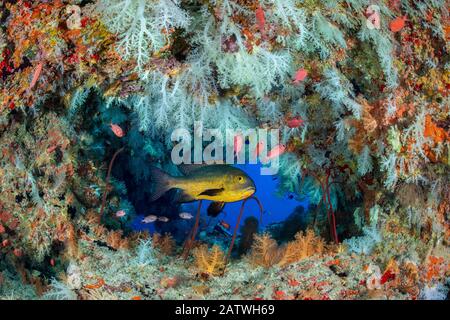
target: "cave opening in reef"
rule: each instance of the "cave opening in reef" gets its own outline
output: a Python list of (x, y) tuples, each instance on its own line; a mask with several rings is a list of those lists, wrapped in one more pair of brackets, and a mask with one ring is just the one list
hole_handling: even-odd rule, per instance
[[(366, 1), (228, 0), (219, 1), (141, 0), (34, 1), (0, 1), (0, 297), (91, 299), (166, 299), (238, 298), (255, 299), (369, 299), (375, 297), (390, 299), (445, 298), (449, 292), (450, 194), (449, 30), (446, 0), (383, 1), (373, 5)], [(218, 132), (256, 130), (280, 132), (280, 140), (264, 147), (252, 139), (234, 139), (232, 148), (259, 156), (270, 150), (270, 158), (280, 160), (277, 175), (265, 176), (260, 173), (265, 164), (211, 165), (190, 174), (172, 160), (172, 133), (178, 128), (195, 135), (197, 122)], [(234, 230), (239, 230), (230, 260), (226, 251), (234, 240)], [(189, 257), (179, 258), (184, 246), (192, 249)], [(259, 199), (263, 208), (262, 218), (253, 197)], [(202, 202), (197, 228), (196, 212)]]
[[(158, 138), (152, 137), (140, 131), (137, 122), (136, 115), (131, 112), (124, 103), (109, 105), (98, 91), (90, 90), (84, 93), (84, 109), (69, 111), (71, 122), (78, 133), (80, 147), (77, 152), (81, 158), (88, 162), (92, 161), (106, 172), (114, 153), (119, 149), (124, 148), (112, 164), (110, 182), (106, 198), (106, 206), (103, 212), (102, 222), (109, 228), (125, 230), (125, 234), (132, 231), (148, 231), (162, 234), (169, 233), (180, 243), (184, 241), (192, 227), (194, 219), (181, 219), (179, 213), (188, 212), (195, 216), (197, 202), (185, 203), (177, 203), (177, 190), (172, 190), (154, 202), (150, 201), (154, 186), (150, 172), (151, 166), (161, 166), (174, 175), (183, 175), (170, 160), (171, 145), (162, 136)], [(264, 209), (262, 222), (258, 226), (259, 231), (270, 232), (275, 239), (281, 243), (292, 240), (297, 232), (304, 231), (308, 228), (314, 228), (326, 239), (332, 240), (326, 203), (312, 204), (301, 188), (291, 191), (282, 188), (279, 175), (260, 175), (262, 163), (252, 164), (234, 165), (247, 173), (254, 181), (256, 186), (256, 195), (261, 199)], [(210, 217), (206, 211), (211, 201), (206, 201), (201, 214), (200, 237), (213, 243), (220, 243), (225, 247), (229, 242), (239, 211), (240, 203), (228, 203), (216, 217)], [(353, 209), (361, 205), (362, 199), (346, 199), (343, 194), (333, 188), (333, 200), (337, 223), (336, 228), (341, 241), (359, 233), (353, 225)], [(258, 216), (256, 204), (250, 202), (242, 220), (252, 216)], [(144, 223), (143, 218), (152, 215), (167, 217), (170, 222), (155, 221), (151, 223)], [(111, 125), (118, 125), (123, 131), (123, 136), (119, 137), (113, 131)], [(115, 213), (122, 210), (127, 214), (123, 217), (116, 217)]]

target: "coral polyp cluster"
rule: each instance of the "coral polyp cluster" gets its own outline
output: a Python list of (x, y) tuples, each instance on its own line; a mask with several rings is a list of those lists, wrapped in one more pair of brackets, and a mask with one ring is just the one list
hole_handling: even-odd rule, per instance
[(70, 209), (75, 197), (70, 190), (70, 182), (75, 173), (70, 153), (73, 149), (73, 145), (67, 135), (71, 133), (68, 128), (54, 113), (48, 113), (40, 119), (33, 119), (32, 128), (26, 129), (26, 123), (17, 122), (9, 126), (8, 131), (2, 135), (2, 170), (1, 174), (2, 188), (1, 196), (2, 212), (1, 217), (4, 240), (9, 244), (4, 246), (6, 250), (10, 250), (17, 256), (24, 254), (33, 256), (37, 261), (41, 261), (51, 250), (52, 243), (57, 241), (64, 242), (68, 239), (70, 231), (73, 227), (69, 217)]
[[(8, 1), (0, 1), (0, 299), (448, 299), (450, 280), (450, 124), (449, 17), (447, 0), (394, 1), (340, 0), (106, 0)], [(155, 175), (155, 166), (184, 181), (190, 177), (173, 159), (174, 131), (182, 128), (185, 135), (199, 136), (196, 125), (224, 135), (229, 129), (241, 133), (254, 129), (277, 131), (280, 143), (268, 146), (272, 154), (255, 165), (265, 167), (267, 158), (277, 162), (276, 193), (258, 175), (246, 200), (258, 196), (258, 205), (279, 201), (272, 212), (247, 210), (242, 228), (233, 219), (241, 214), (230, 204), (214, 199), (228, 188), (204, 187), (194, 200), (193, 193), (168, 185), (154, 202), (155, 186), (167, 181)], [(233, 161), (241, 148), (248, 158), (261, 156), (263, 147), (245, 139), (233, 143)], [(198, 199), (215, 200), (205, 212), (192, 210), (188, 203)], [(293, 212), (283, 212), (290, 202), (298, 203)], [(239, 185), (241, 180), (223, 180)]]

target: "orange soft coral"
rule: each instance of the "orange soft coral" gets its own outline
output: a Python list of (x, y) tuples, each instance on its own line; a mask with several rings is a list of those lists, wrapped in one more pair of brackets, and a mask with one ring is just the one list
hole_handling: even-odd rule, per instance
[(444, 258), (431, 255), (431, 256), (428, 257), (428, 261), (426, 263), (424, 267), (425, 271), (424, 269), (423, 277), (426, 282), (430, 282), (442, 279), (445, 277), (448, 272), (450, 267)]
[(169, 234), (160, 235), (159, 233), (154, 233), (152, 238), (153, 246), (158, 249), (164, 254), (167, 255), (172, 255), (176, 245), (175, 241), (171, 235)]
[(209, 251), (206, 245), (201, 246), (194, 249), (194, 255), (195, 263), (198, 269), (203, 273), (214, 276), (221, 275), (224, 269), (225, 265), (225, 256), (223, 252), (218, 245), (214, 245)]
[(268, 234), (259, 235), (255, 236), (255, 240), (249, 257), (252, 264), (257, 266), (261, 266), (268, 268), (274, 265), (286, 266), (287, 265), (317, 254), (323, 254), (325, 251), (325, 244), (322, 238), (316, 236), (312, 230), (307, 230), (305, 233), (301, 232), (297, 233), (294, 240), (283, 246), (278, 246), (275, 240), (271, 238)]
[[(442, 128), (436, 125), (430, 114), (425, 117), (425, 122), (424, 137), (433, 139), (433, 146), (435, 146), (446, 141), (450, 141), (450, 137), (448, 132), (447, 132)], [(438, 162), (438, 157), (435, 152), (431, 148), (431, 146), (425, 146), (425, 153), (429, 159), (433, 162)]]
[(424, 136), (432, 138), (435, 143), (441, 143), (445, 141), (445, 140), (449, 140), (449, 136), (447, 132), (442, 128), (438, 127), (433, 121), (431, 116), (427, 115), (425, 119), (425, 125)]
[(124, 249), (129, 247), (129, 243), (127, 238), (123, 238), (122, 235), (123, 232), (120, 230), (118, 230), (114, 231), (110, 231), (106, 238), (107, 245), (117, 250), (118, 249)]
[(280, 261), (280, 250), (275, 240), (274, 240), (267, 234), (263, 234), (261, 235), (256, 235), (254, 239), (254, 243), (251, 250), (250, 255), (250, 261), (252, 265), (258, 266), (262, 266), (268, 268), (276, 264)]
[(305, 233), (301, 232), (297, 233), (294, 240), (288, 243), (284, 249), (282, 258), (278, 264), (282, 266), (287, 265), (317, 254), (320, 255), (324, 253), (325, 249), (325, 244), (322, 238), (316, 236), (313, 231), (309, 229)]

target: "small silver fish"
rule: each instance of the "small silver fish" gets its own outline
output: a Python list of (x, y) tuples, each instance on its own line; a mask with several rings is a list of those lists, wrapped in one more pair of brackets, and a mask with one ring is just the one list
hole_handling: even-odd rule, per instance
[(179, 217), (186, 220), (189, 220), (193, 218), (193, 215), (187, 212), (183, 212), (179, 214)]
[(145, 224), (155, 222), (158, 218), (157, 216), (153, 215), (149, 215), (147, 216), (140, 222), (145, 223), (147, 223)]
[(160, 216), (162, 217), (158, 217), (158, 221), (164, 222), (168, 222), (169, 220), (170, 219), (164, 216)]

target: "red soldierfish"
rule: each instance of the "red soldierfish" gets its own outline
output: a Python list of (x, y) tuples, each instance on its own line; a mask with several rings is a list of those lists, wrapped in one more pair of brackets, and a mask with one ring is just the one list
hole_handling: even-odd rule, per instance
[(392, 21), (390, 23), (390, 30), (393, 32), (398, 32), (402, 30), (404, 28), (407, 17), (405, 16), (403, 17), (398, 17)]
[(112, 123), (110, 124), (111, 128), (111, 129), (116, 136), (120, 138), (124, 136), (124, 132), (120, 126)]
[(220, 222), (221, 227), (222, 226), (227, 230), (231, 229), (230, 228), (230, 225), (226, 222), (222, 220)]
[(262, 9), (260, 5), (256, 10), (256, 18), (257, 24), (263, 39), (265, 38), (265, 13), (263, 9)]
[(57, 144), (53, 145), (47, 148), (47, 153), (51, 153), (55, 151), (58, 147), (60, 145), (55, 145)]
[(308, 74), (308, 73), (305, 69), (301, 68), (296, 73), (294, 77), (293, 83), (295, 84), (299, 84), (298, 83), (305, 80)]
[(29, 89), (32, 89), (36, 84), (42, 71), (43, 67), (43, 62), (40, 62), (36, 68), (34, 73), (30, 84)]
[(288, 119), (287, 122), (287, 126), (292, 129), (294, 128), (298, 128), (300, 126), (304, 123), (303, 119), (300, 117), (293, 117), (295, 118)]
[(285, 149), (286, 151), (286, 146), (282, 144), (278, 144), (272, 149), (268, 152), (267, 159), (268, 160), (275, 158), (279, 156), (284, 153)]
[(244, 144), (244, 140), (242, 135), (240, 134), (239, 134), (234, 137), (234, 150), (235, 154), (237, 154), (241, 151)]
[(120, 217), (124, 217), (126, 214), (127, 213), (123, 210), (118, 210), (120, 211), (117, 211), (115, 215), (120, 218)]

